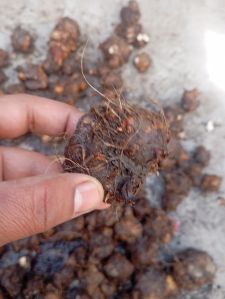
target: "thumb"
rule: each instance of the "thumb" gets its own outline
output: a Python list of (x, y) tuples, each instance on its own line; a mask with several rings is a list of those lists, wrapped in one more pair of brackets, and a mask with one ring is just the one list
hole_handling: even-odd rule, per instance
[(103, 202), (103, 189), (100, 183), (92, 177), (80, 174), (54, 174), (56, 175), (40, 176), (27, 178), (14, 181), (7, 181), (0, 183), (0, 245), (14, 240), (45, 231), (61, 223), (71, 219), (81, 214), (95, 209), (107, 207)]

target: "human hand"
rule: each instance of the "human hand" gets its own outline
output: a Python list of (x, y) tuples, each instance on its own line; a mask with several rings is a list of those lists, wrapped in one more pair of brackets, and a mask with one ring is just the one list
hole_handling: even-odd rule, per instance
[[(39, 153), (29, 151), (18, 148), (0, 147), (0, 246), (14, 240), (45, 231), (61, 223), (83, 214), (91, 211), (95, 209), (103, 209), (109, 206), (103, 202), (103, 189), (100, 183), (95, 179), (86, 175), (62, 173), (61, 164), (55, 163), (50, 167), (51, 159)], [(0, 138), (14, 138), (29, 132), (45, 134), (52, 136), (57, 136), (63, 133), (69, 135), (73, 134), (77, 122), (82, 114), (75, 108), (62, 103), (33, 96), (23, 95), (0, 96)], [(49, 172), (45, 173), (49, 167)]]

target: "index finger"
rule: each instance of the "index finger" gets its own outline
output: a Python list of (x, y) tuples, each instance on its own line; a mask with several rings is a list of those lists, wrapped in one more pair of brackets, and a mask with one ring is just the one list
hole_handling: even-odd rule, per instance
[(0, 97), (0, 138), (14, 138), (23, 135), (28, 132), (32, 132), (36, 133), (45, 134), (52, 136), (58, 136), (64, 133), (70, 135), (74, 132), (77, 123), (82, 114), (79, 110), (69, 105), (49, 99), (28, 95), (18, 94), (20, 95), (8, 95)]

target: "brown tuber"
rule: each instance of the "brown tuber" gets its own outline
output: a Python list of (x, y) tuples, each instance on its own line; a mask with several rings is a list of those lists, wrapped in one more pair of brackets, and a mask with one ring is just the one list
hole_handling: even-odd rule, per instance
[(33, 47), (33, 38), (31, 34), (26, 30), (23, 29), (19, 26), (15, 28), (12, 34), (11, 39), (12, 45), (14, 49), (16, 52), (27, 53), (31, 52)]
[(135, 24), (127, 26), (128, 25), (121, 23), (123, 24), (119, 24), (115, 29), (115, 33), (119, 36), (125, 39), (128, 44), (133, 44), (131, 45), (135, 46), (137, 39), (138, 35), (142, 33), (142, 28), (141, 24)]
[(33, 64), (29, 64), (23, 67), (21, 66), (18, 67), (18, 78), (22, 81), (23, 81), (27, 89), (32, 90), (42, 89), (46, 89), (48, 85), (48, 78), (42, 67), (38, 65)]
[(200, 94), (200, 92), (196, 89), (192, 89), (194, 90), (186, 91), (185, 91), (182, 98), (181, 103), (182, 108), (187, 112), (191, 112), (196, 110), (199, 105), (199, 102), (198, 97)]
[(178, 288), (175, 281), (174, 280), (170, 275), (166, 275), (162, 272), (154, 268), (148, 268), (146, 271), (138, 275), (136, 285), (135, 284), (135, 289), (137, 292), (137, 298), (140, 299), (163, 299), (176, 298), (176, 297), (178, 293)]
[(143, 229), (141, 224), (136, 217), (134, 217), (133, 213), (131, 208), (126, 210), (121, 220), (116, 223), (115, 226), (115, 236), (118, 240), (126, 242), (130, 244), (137, 242), (137, 241), (142, 235)]
[(9, 62), (9, 56), (8, 52), (4, 51), (6, 50), (0, 49), (0, 68), (8, 66)]
[(4, 72), (2, 72), (4, 71), (0, 69), (0, 85), (5, 82), (8, 78)]
[(106, 263), (106, 264), (104, 267), (104, 271), (109, 278), (119, 279), (121, 282), (121, 280), (125, 280), (132, 274), (134, 270), (134, 266), (133, 265), (127, 258), (122, 255), (118, 253), (112, 255)]
[(214, 175), (205, 174), (202, 179), (200, 187), (203, 191), (208, 192), (218, 192), (219, 189), (222, 181), (222, 178), (220, 176)]
[(194, 160), (203, 167), (208, 166), (210, 158), (210, 153), (205, 147), (201, 145), (202, 146), (198, 146), (195, 150), (194, 155)]
[(131, 54), (132, 50), (132, 46), (127, 43), (121, 38), (115, 35), (108, 38), (104, 43), (100, 44), (100, 48), (102, 51), (109, 67), (113, 69), (119, 68), (120, 67), (127, 62)]
[(137, 2), (133, 0), (130, 0), (128, 4), (128, 6), (123, 7), (121, 10), (120, 15), (122, 23), (124, 23), (128, 25), (131, 25), (137, 23), (139, 21), (140, 17), (141, 16), (139, 7)]
[(49, 45), (49, 51), (47, 59), (44, 65), (45, 70), (50, 73), (59, 70), (63, 65), (64, 61), (68, 58), (70, 54), (77, 49), (77, 45), (80, 34), (79, 26), (76, 21), (64, 16), (59, 22), (56, 26), (51, 34)]
[(179, 287), (184, 288), (182, 289), (190, 290), (201, 287), (207, 284), (212, 284), (216, 271), (216, 267), (213, 260), (206, 252), (190, 248), (182, 251), (177, 254), (174, 260), (174, 264), (173, 268), (174, 274), (174, 278)]
[(142, 186), (148, 173), (155, 173), (158, 169), (160, 162), (164, 159), (167, 154), (167, 146), (169, 135), (167, 124), (162, 111), (149, 110), (136, 106), (130, 106), (124, 101), (113, 102), (115, 103), (104, 103), (91, 109), (91, 111), (82, 117), (77, 126), (75, 133), (71, 138), (65, 150), (65, 160), (63, 166), (65, 172), (78, 172), (87, 174), (97, 178), (103, 185), (105, 192), (105, 201), (110, 203), (115, 200), (133, 204), (135, 200), (135, 196)]
[(12, 85), (8, 85), (7, 88), (4, 89), (5, 93), (8, 94), (18, 94), (23, 93), (25, 92), (25, 88), (23, 84), (10, 84)]
[(148, 54), (144, 52), (142, 52), (135, 56), (134, 61), (134, 65), (139, 72), (142, 73), (146, 72), (148, 70), (151, 65), (151, 60)]

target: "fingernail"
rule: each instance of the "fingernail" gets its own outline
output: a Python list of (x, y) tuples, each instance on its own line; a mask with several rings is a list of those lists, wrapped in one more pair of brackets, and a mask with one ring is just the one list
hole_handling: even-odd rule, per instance
[(73, 215), (76, 216), (77, 213), (82, 213), (87, 212), (93, 210), (99, 206), (101, 204), (102, 200), (102, 193), (99, 186), (95, 182), (89, 181), (76, 186), (75, 190), (74, 203), (74, 211)]

